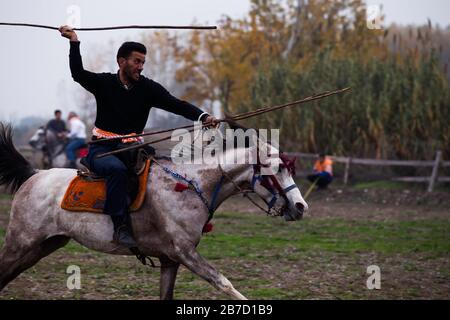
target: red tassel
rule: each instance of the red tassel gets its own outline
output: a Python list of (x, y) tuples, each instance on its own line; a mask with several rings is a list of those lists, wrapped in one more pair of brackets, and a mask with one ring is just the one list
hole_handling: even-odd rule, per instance
[(182, 192), (187, 189), (189, 188), (189, 186), (181, 183), (177, 182), (174, 189), (177, 192)]
[(80, 148), (82, 149), (78, 149), (78, 153), (77, 157), (82, 158), (87, 156), (88, 154), (88, 148)]
[(208, 223), (206, 224), (205, 224), (203, 228), (202, 233), (208, 233), (212, 231), (213, 230), (213, 226), (212, 223)]

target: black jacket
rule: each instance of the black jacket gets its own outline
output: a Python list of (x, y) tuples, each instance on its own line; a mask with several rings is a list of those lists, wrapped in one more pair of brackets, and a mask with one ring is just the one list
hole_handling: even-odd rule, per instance
[(141, 133), (144, 130), (151, 107), (156, 107), (182, 116), (191, 120), (196, 121), (203, 111), (188, 102), (180, 100), (170, 94), (163, 86), (156, 82), (141, 75), (139, 79), (130, 90), (124, 88), (119, 79), (118, 74), (104, 73), (95, 73), (84, 70), (80, 53), (80, 42), (74, 42), (70, 41), (70, 67), (73, 79), (95, 96), (97, 107), (97, 114), (95, 122), (95, 126), (100, 129), (119, 134)]

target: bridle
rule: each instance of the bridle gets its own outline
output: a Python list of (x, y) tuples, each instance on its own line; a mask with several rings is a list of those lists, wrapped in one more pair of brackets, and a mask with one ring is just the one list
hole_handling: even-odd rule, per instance
[[(219, 169), (222, 175), (221, 181), (225, 178), (232, 183), (239, 192), (257, 207), (271, 216), (282, 216), (288, 202), (287, 193), (299, 187), (295, 183), (285, 188), (282, 187), (275, 175), (261, 175), (261, 167), (269, 167), (269, 165), (265, 165), (260, 162), (258, 156), (257, 164), (253, 165), (253, 173), (250, 190), (243, 190), (223, 169), (219, 163)], [(267, 191), (271, 193), (272, 197), (270, 201), (268, 201), (261, 196), (259, 197), (267, 204), (267, 209), (262, 207), (247, 194), (255, 192), (256, 181), (260, 181), (260, 185), (266, 189)], [(293, 164), (294, 160), (288, 160), (284, 157), (280, 157), (283, 163), (280, 166), (287, 168), (291, 174), (295, 174), (295, 168)], [(280, 197), (284, 199), (286, 204), (280, 208), (274, 208), (275, 204)]]
[[(219, 180), (216, 184), (210, 201), (207, 200), (204, 193), (198, 183), (194, 180), (190, 179), (161, 164), (155, 159), (153, 157), (152, 161), (161, 167), (165, 172), (169, 174), (174, 178), (187, 184), (197, 194), (208, 210), (209, 214), (207, 223), (212, 219), (216, 208), (216, 203), (221, 190), (226, 179), (233, 184), (234, 188), (238, 190), (245, 197), (257, 207), (271, 216), (283, 216), (283, 213), (289, 202), (286, 194), (299, 187), (294, 183), (286, 188), (282, 188), (281, 185), (275, 175), (261, 175), (261, 168), (270, 166), (271, 165), (262, 164), (257, 156), (257, 163), (253, 167), (253, 173), (250, 190), (245, 190), (240, 187), (227, 172), (225, 172), (219, 163), (218, 167), (221, 172), (221, 176)], [(267, 205), (267, 209), (262, 207), (247, 194), (252, 193), (256, 193), (255, 188), (257, 181), (260, 181), (261, 186), (271, 193), (272, 197), (270, 201), (268, 201), (261, 196), (260, 197)], [(279, 157), (282, 162), (280, 165), (281, 168), (286, 168), (293, 177), (295, 174), (295, 159), (291, 160), (281, 153)], [(281, 196), (285, 201), (285, 205), (280, 208), (275, 208), (274, 205)]]
[(275, 175), (261, 175), (261, 167), (264, 165), (259, 164), (253, 165), (253, 175), (251, 184), (251, 188), (254, 193), (255, 191), (255, 186), (257, 181), (260, 181), (260, 185), (272, 194), (272, 197), (270, 201), (266, 201), (265, 199), (261, 197), (267, 205), (269, 213), (271, 211), (279, 197), (284, 199), (287, 204), (288, 202), (287, 193), (296, 188), (298, 188), (295, 183), (283, 189)]

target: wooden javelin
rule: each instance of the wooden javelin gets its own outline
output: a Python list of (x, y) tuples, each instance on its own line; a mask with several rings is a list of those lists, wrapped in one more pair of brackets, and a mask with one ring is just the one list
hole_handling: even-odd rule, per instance
[[(74, 28), (71, 30), (78, 31), (102, 31), (107, 30), (128, 29), (193, 29), (208, 30), (217, 29), (217, 26), (182, 26), (160, 25), (152, 25), (148, 26), (136, 25), (128, 25), (124, 26), (103, 27), (85, 28)], [(19, 26), (28, 27), (41, 28), (55, 30), (59, 30), (59, 27), (55, 27), (46, 25), (35, 24), (21, 23), (10, 23), (0, 22), (0, 25), (7, 26)]]
[[(218, 122), (225, 122), (241, 120), (272, 111), (290, 106), (307, 102), (323, 98), (332, 95), (344, 92), (351, 89), (350, 87), (346, 88), (333, 91), (329, 91), (311, 96), (303, 99), (288, 103), (276, 106), (271, 106), (265, 107), (255, 110), (242, 113), (234, 116), (221, 119), (217, 119)], [(138, 137), (147, 136), (164, 133), (181, 129), (193, 128), (196, 125), (188, 125), (169, 129), (144, 133), (134, 135), (131, 137)], [(117, 137), (100, 139), (93, 141), (89, 142), (89, 144), (93, 144), (100, 143), (106, 141), (119, 140), (128, 137), (126, 136), (121, 136)], [(209, 126), (209, 124), (205, 124), (204, 126)]]
[[(333, 95), (345, 92), (352, 88), (348, 87), (347, 88), (330, 91), (314, 95), (295, 101), (280, 105), (264, 107), (256, 110), (243, 113), (230, 117), (222, 119), (217, 119), (217, 123), (241, 120), (259, 115), (276, 110), (324, 98)], [(133, 146), (128, 147), (105, 153), (96, 156), (96, 158), (101, 158), (106, 156), (115, 154), (126, 151), (135, 149), (140, 148), (144, 146), (167, 140), (171, 138), (171, 135), (163, 138)], [(146, 136), (153, 135), (159, 133), (165, 133), (179, 129), (183, 129), (192, 128), (187, 131), (191, 132), (195, 130), (195, 125), (189, 125), (187, 126), (179, 127), (170, 129), (153, 132), (134, 135), (132, 137)], [(103, 141), (108, 141), (121, 139), (130, 137), (124, 136), (122, 137), (117, 137), (113, 138), (96, 140), (90, 143), (97, 143)], [(205, 123), (200, 127), (207, 127), (211, 125), (211, 123)], [(180, 134), (175, 136), (182, 135)]]

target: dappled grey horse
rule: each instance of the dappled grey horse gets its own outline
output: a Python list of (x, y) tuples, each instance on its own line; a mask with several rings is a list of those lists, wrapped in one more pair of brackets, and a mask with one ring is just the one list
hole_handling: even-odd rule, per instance
[[(160, 299), (172, 299), (176, 275), (180, 264), (207, 281), (219, 290), (236, 299), (246, 299), (243, 295), (236, 290), (230, 282), (201, 256), (196, 249), (202, 236), (202, 231), (212, 212), (226, 199), (242, 190), (252, 190), (288, 221), (293, 221), (301, 218), (307, 206), (291, 175), (291, 171), (283, 159), (276, 158), (280, 164), (280, 170), (272, 176), (261, 176), (259, 165), (239, 164), (205, 165), (176, 165), (169, 160), (162, 159), (152, 166), (145, 200), (141, 209), (131, 214), (131, 222), (140, 251), (146, 255), (159, 258), (161, 264), (160, 287)], [(77, 174), (73, 169), (55, 169), (35, 171), (25, 159), (14, 148), (11, 137), (11, 129), (0, 124), (0, 184), (8, 185), (14, 194), (4, 247), (0, 250), (0, 290), (21, 273), (34, 265), (41, 259), (67, 244), (70, 238), (88, 248), (105, 253), (123, 255), (132, 255), (128, 249), (112, 243), (113, 225), (108, 215), (84, 212), (79, 213), (62, 210), (60, 204), (69, 183)], [(178, 181), (176, 175), (170, 173), (181, 173), (196, 182), (198, 188), (202, 190), (201, 196), (190, 189), (183, 192), (174, 192), (174, 186)], [(238, 157), (248, 157), (249, 147), (236, 150)], [(235, 157), (234, 151), (225, 151), (225, 158)]]

